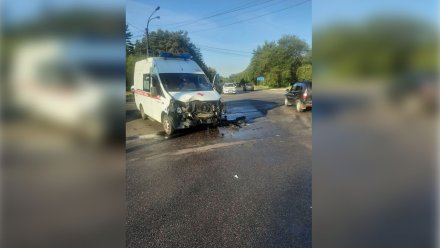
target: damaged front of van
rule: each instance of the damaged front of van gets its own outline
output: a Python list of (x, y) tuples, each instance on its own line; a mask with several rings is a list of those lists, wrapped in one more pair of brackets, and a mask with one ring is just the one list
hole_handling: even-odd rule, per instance
[[(225, 108), (220, 95), (215, 90), (205, 75), (206, 74), (184, 73), (164, 73), (159, 74), (162, 84), (165, 90), (171, 97), (167, 110), (167, 115), (171, 122), (172, 128), (177, 129), (181, 129), (202, 124), (209, 124), (215, 126), (220, 122), (224, 115)], [(165, 123), (163, 128), (167, 129)]]

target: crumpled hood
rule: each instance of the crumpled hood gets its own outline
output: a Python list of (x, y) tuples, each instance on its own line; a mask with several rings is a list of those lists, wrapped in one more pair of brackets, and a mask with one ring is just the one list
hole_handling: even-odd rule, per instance
[(202, 101), (216, 101), (220, 100), (221, 96), (215, 91), (193, 91), (189, 92), (169, 92), (170, 95), (175, 99), (182, 102), (190, 102), (195, 100)]

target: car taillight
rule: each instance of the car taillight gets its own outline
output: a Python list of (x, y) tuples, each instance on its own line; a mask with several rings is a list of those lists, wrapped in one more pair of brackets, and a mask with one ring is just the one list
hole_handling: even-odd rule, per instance
[(307, 98), (307, 94), (308, 95), (306, 90), (303, 94), (303, 98)]

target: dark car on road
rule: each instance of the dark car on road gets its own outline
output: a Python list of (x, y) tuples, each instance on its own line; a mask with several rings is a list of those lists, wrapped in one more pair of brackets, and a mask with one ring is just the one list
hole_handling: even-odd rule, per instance
[(297, 112), (301, 112), (308, 108), (312, 108), (312, 82), (310, 81), (303, 81), (301, 82), (297, 82), (293, 84), (290, 88), (286, 89), (285, 100), (285, 104), (286, 106), (295, 105)]
[(244, 91), (254, 91), (254, 85), (250, 83), (246, 83), (245, 85), (244, 83), (243, 90)]

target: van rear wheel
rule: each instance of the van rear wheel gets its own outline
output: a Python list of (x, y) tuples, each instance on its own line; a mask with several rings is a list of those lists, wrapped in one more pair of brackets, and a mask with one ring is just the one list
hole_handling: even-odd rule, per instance
[(144, 120), (146, 120), (148, 117), (145, 113), (141, 104), (140, 108), (141, 118)]
[(168, 115), (164, 114), (162, 118), (162, 123), (164, 130), (167, 135), (170, 135), (174, 133), (174, 129), (172, 120)]

